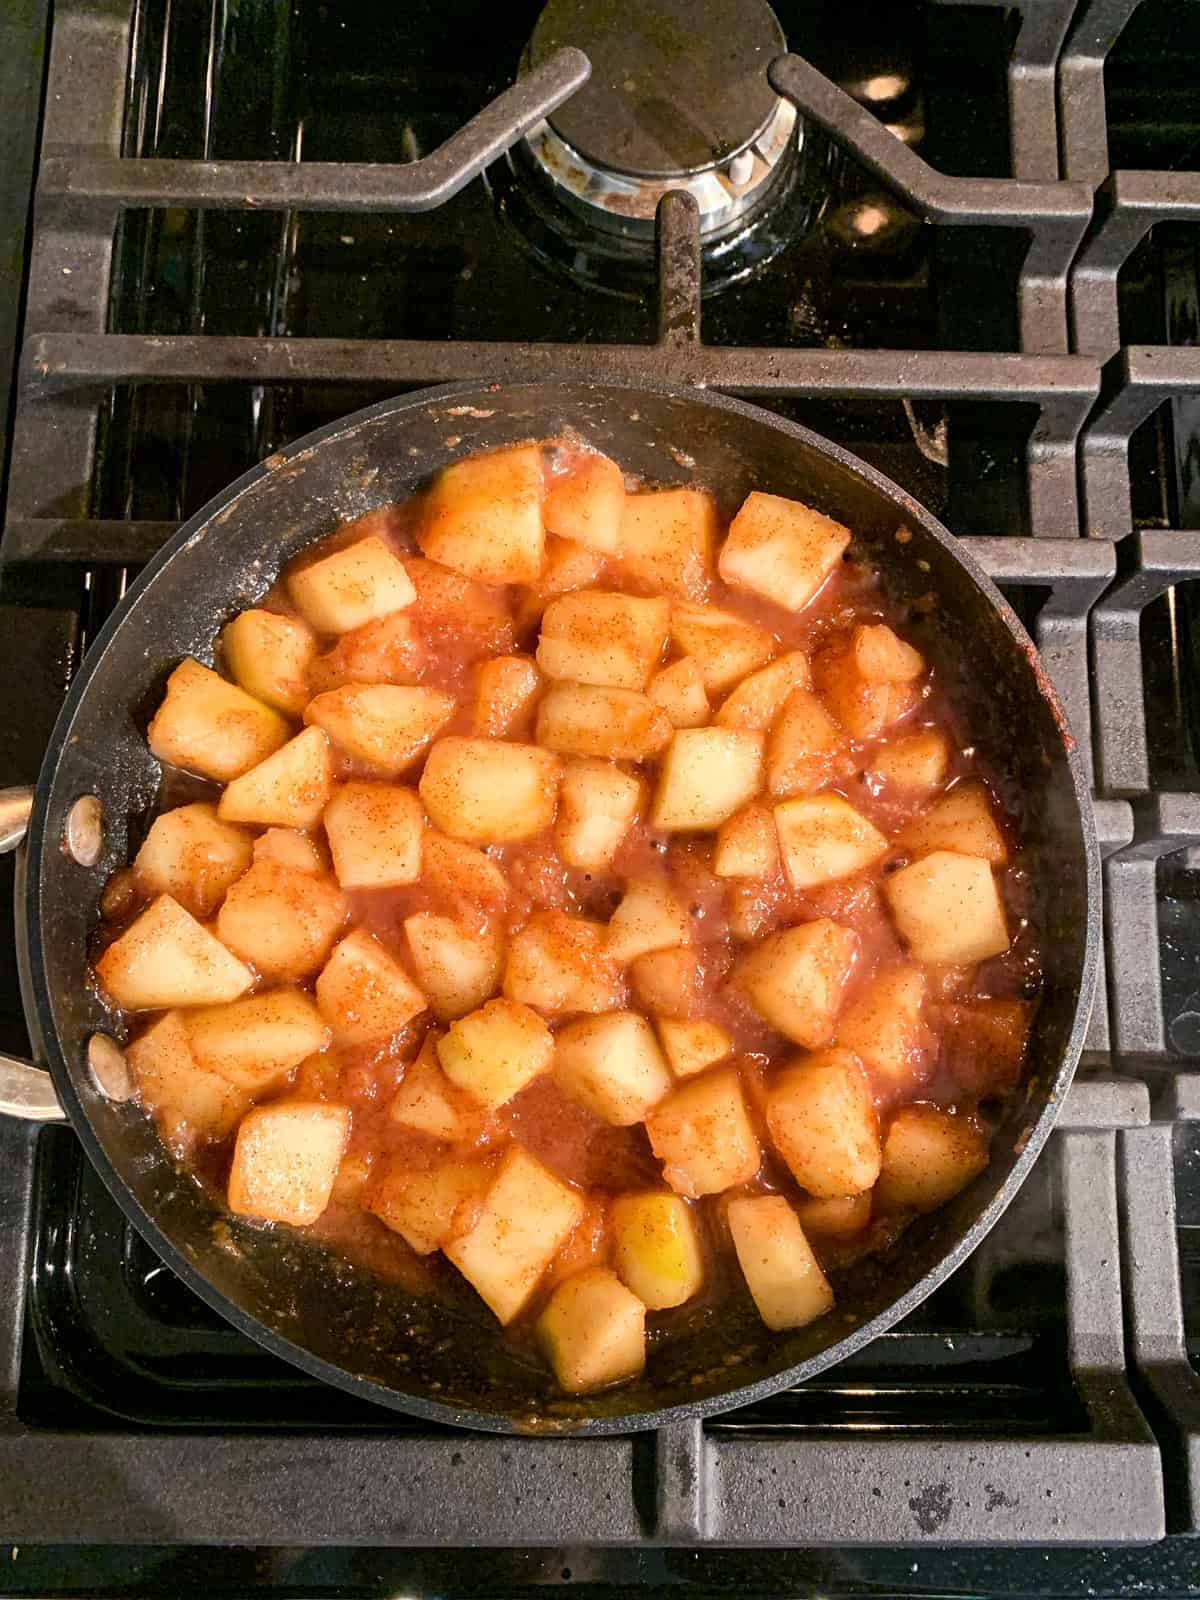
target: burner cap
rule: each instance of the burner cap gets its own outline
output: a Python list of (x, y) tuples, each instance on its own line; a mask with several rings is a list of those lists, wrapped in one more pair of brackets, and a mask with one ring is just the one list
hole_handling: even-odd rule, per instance
[(636, 178), (675, 178), (726, 163), (756, 140), (780, 104), (765, 76), (768, 63), (787, 47), (783, 33), (767, 0), (550, 0), (537, 22), (529, 47), (529, 63), (535, 67), (560, 46), (573, 45), (585, 50), (592, 63), (591, 80), (548, 118), (554, 133), (591, 165)]

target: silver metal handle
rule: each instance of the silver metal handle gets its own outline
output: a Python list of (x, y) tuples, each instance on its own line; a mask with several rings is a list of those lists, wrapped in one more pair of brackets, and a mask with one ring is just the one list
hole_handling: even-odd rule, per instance
[[(43, 1069), (31, 1063), (5, 1055), (0, 1055), (0, 1115), (33, 1121), (63, 1121), (67, 1117), (58, 1100), (50, 1075)], [(15, 787), (0, 790), (0, 855), (17, 849), (26, 836), (33, 805), (34, 792), (31, 787)]]

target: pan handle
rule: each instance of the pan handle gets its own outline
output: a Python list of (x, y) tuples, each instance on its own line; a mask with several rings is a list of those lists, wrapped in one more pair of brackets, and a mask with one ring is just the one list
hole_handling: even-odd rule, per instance
[[(66, 1115), (57, 1098), (51, 1077), (45, 1070), (28, 1062), (0, 1054), (0, 1115), (35, 1121), (63, 1121)], [(0, 790), (0, 855), (16, 850), (26, 835), (33, 805), (33, 788), (16, 787)]]

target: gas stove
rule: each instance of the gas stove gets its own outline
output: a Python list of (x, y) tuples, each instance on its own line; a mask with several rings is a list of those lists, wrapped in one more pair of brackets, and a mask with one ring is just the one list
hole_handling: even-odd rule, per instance
[[(928, 504), (970, 546), (1035, 633), (1090, 770), (1105, 861), (1106, 980), (1081, 1069), (1045, 1158), (984, 1246), (905, 1323), (829, 1374), (748, 1410), (624, 1439), (501, 1438), (440, 1430), (354, 1401), (277, 1362), (199, 1304), (128, 1227), (67, 1128), (0, 1124), (0, 1542), (5, 1592), (519, 1593), (557, 1583), (780, 1592), (1200, 1593), (1200, 1208), (1200, 608), (1200, 62), (1200, 12), (1169, 0), (1024, 0), (1015, 6), (761, 3), (405, 5), (357, 21), (348, 7), (270, 0), (59, 0), (40, 109), (27, 82), (47, 18), (28, 0), (10, 22), (0, 99), (16, 151), (5, 184), (36, 179), (0, 566), (0, 653), (11, 690), (0, 737), (3, 782), (31, 782), (73, 668), (140, 563), (223, 484), (288, 440), (386, 394), (456, 378), (615, 377), (701, 384), (743, 395), (846, 444)], [(0, 1044), (26, 1054), (11, 935), (0, 938)]]

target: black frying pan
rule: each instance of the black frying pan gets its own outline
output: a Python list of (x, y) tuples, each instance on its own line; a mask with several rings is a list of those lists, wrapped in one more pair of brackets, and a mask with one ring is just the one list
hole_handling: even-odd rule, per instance
[[(438, 1421), (498, 1431), (562, 1427), (585, 1433), (626, 1431), (734, 1407), (810, 1377), (873, 1339), (919, 1303), (977, 1245), (1016, 1191), (1044, 1143), (1082, 1047), (1097, 971), (1099, 868), (1089, 794), (1061, 713), (1022, 625), (968, 553), (905, 492), (843, 450), (792, 424), (722, 395), (608, 384), (526, 384), (434, 389), (372, 407), (311, 435), (249, 472), (189, 521), (149, 565), (83, 661), (54, 731), (33, 803), (17, 918), (28, 1023), (58, 1099), (112, 1193), (156, 1252), (206, 1301), (254, 1340), (313, 1374), (368, 1399)], [(782, 1336), (765, 1331), (747, 1297), (695, 1315), (653, 1348), (642, 1380), (598, 1397), (564, 1401), (541, 1366), (511, 1349), (468, 1289), (452, 1304), (416, 1299), (322, 1252), (298, 1235), (225, 1217), (170, 1161), (149, 1119), (128, 1099), (120, 1068), (93, 1044), (116, 1024), (86, 980), (89, 937), (97, 925), (99, 892), (153, 806), (160, 778), (144, 734), (168, 672), (188, 653), (210, 661), (213, 636), (230, 615), (256, 601), (288, 559), (340, 520), (409, 495), (445, 462), (473, 450), (557, 434), (572, 428), (634, 473), (665, 483), (698, 479), (714, 489), (729, 515), (752, 487), (799, 498), (845, 522), (897, 595), (935, 597), (913, 635), (950, 681), (960, 680), (979, 746), (1019, 795), (1042, 934), (1046, 991), (1034, 1025), (1027, 1079), (995, 1137), (991, 1167), (941, 1212), (918, 1220), (891, 1249), (835, 1279), (837, 1309), (814, 1325)], [(0, 1086), (29, 1115), (54, 1113), (45, 1077), (10, 1064)], [(98, 855), (89, 845), (85, 796), (98, 796), (105, 824)], [(902, 546), (893, 537), (901, 524), (914, 536)]]

